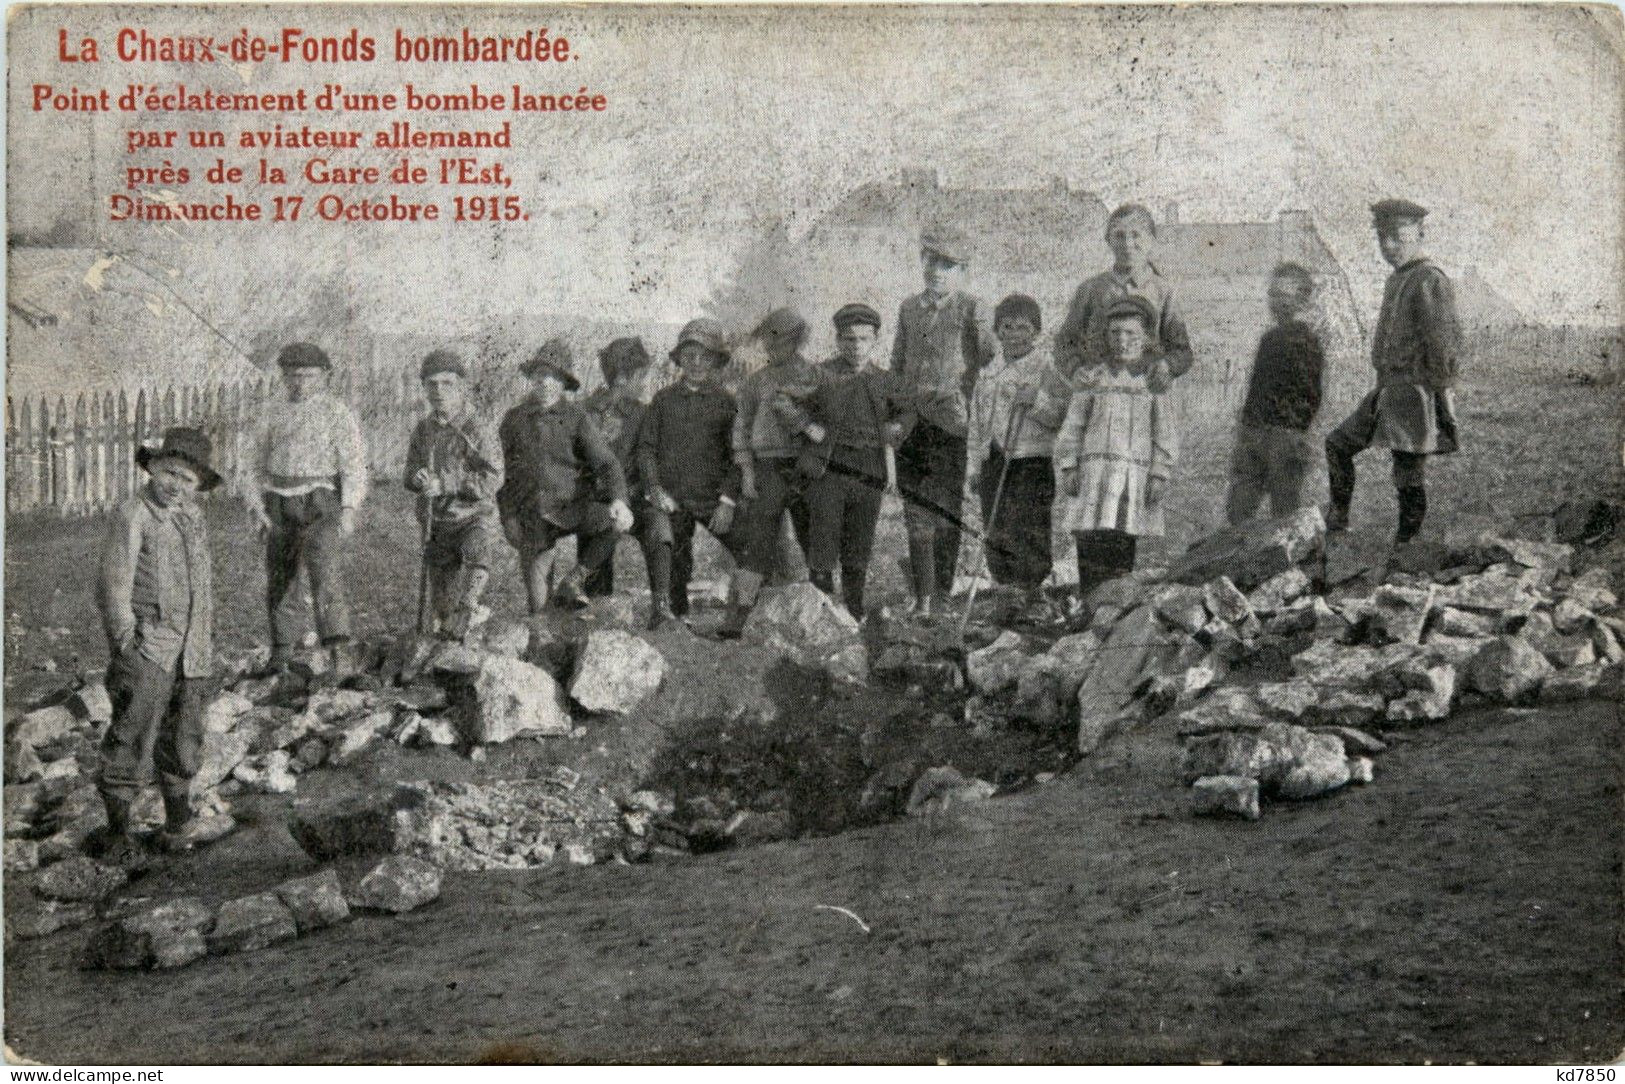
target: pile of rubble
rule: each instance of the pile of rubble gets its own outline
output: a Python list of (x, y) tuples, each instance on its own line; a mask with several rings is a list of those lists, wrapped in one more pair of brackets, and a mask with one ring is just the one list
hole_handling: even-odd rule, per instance
[(1205, 540), (1167, 569), (1145, 571), (1107, 585), (1090, 597), (1090, 626), (1036, 653), (1012, 631), (968, 656), (967, 673), (973, 692), (967, 712), (1046, 722), (1075, 714), (1080, 753), (1087, 755), (1126, 726), (1168, 720), (1184, 744), (1184, 772), (1197, 811), (1259, 816), (1259, 796), (1306, 799), (1373, 778), (1372, 756), (1387, 748), (1379, 733), (1445, 718), (1459, 705), (1548, 703), (1619, 694), (1625, 622), (1609, 572), (1597, 567), (1576, 575), (1572, 546), (1485, 533), (1448, 543), (1413, 547), (1378, 584), (1314, 593), (1324, 556), (1324, 522), (1312, 508), (1294, 516), (1224, 530)]

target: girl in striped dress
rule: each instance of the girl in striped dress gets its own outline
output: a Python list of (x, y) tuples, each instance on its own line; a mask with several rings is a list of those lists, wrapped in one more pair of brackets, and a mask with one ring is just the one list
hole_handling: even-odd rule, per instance
[(1075, 374), (1076, 389), (1054, 446), (1065, 526), (1077, 540), (1080, 598), (1085, 598), (1101, 583), (1133, 571), (1139, 535), (1162, 535), (1164, 528), (1163, 502), (1178, 452), (1177, 422), (1171, 397), (1150, 391), (1151, 364), (1145, 348), (1155, 316), (1152, 305), (1136, 295), (1114, 302), (1107, 315), (1108, 362)]

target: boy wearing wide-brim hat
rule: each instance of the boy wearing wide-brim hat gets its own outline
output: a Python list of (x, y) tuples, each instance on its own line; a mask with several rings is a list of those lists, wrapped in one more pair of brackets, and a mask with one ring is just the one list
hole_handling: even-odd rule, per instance
[(833, 595), (836, 569), (840, 572), (842, 602), (851, 615), (861, 620), (865, 613), (865, 585), (882, 498), (890, 480), (886, 456), (913, 422), (913, 396), (901, 378), (872, 364), (882, 320), (877, 311), (864, 303), (842, 305), (833, 316), (838, 353), (821, 366), (823, 381), (809, 401), (809, 413), (815, 424), (808, 435), (822, 454), (822, 473), (810, 484), (811, 538), (807, 559), (813, 583)]
[(346, 651), (351, 639), (351, 622), (344, 581), (346, 550), (369, 485), (366, 451), (358, 421), (349, 407), (326, 390), (333, 364), (323, 349), (310, 343), (294, 343), (282, 348), (277, 360), (285, 397), (269, 406), (245, 499), (267, 546), (267, 600), (272, 630), (272, 649), (268, 673), (286, 669), (300, 634), (297, 617), (284, 602), (302, 566), (308, 575), (314, 603), (314, 622), (322, 645), (332, 653), (332, 677), (349, 668)]
[(896, 478), (904, 500), (910, 566), (916, 608), (923, 613), (946, 606), (954, 584), (959, 555), (967, 448), (968, 404), (979, 370), (994, 357), (997, 347), (978, 302), (963, 288), (970, 256), (968, 239), (957, 230), (933, 225), (920, 235), (920, 258), (925, 290), (903, 301), (897, 317), (890, 368), (905, 384), (917, 402), (918, 418), (896, 450)]
[[(640, 337), (622, 337), (613, 340), (597, 353), (603, 384), (581, 404), (596, 423), (623, 468), (631, 507), (637, 509), (639, 488), (636, 464), (636, 451), (638, 431), (646, 407), (652, 358)], [(586, 579), (584, 590), (588, 597), (604, 597), (614, 593), (614, 561), (611, 557)], [(600, 500), (609, 500), (608, 490), (600, 490)]]
[(696, 525), (702, 525), (737, 558), (744, 532), (733, 529), (739, 489), (738, 470), (732, 456), (732, 433), (737, 410), (733, 398), (716, 383), (718, 374), (731, 358), (720, 324), (704, 317), (685, 324), (670, 355), (680, 370), (680, 380), (656, 394), (644, 415), (639, 433), (637, 460), (647, 500), (640, 515), (642, 541), (651, 592), (650, 628), (657, 628), (689, 612), (688, 588), (693, 566), (692, 546)]
[[(623, 469), (597, 426), (580, 405), (565, 399), (565, 394), (579, 389), (570, 348), (556, 337), (543, 344), (520, 368), (533, 383), (533, 392), (506, 413), (498, 430), (506, 476), (496, 498), (505, 536), (518, 552), (532, 614), (541, 612), (549, 602), (549, 578), (556, 544), (567, 535), (577, 538), (577, 564), (552, 593), (559, 603), (573, 608), (583, 606), (585, 578), (613, 556), (618, 535), (631, 529), (633, 523)], [(608, 503), (598, 499), (599, 486), (609, 495)]]
[(796, 473), (796, 460), (805, 443), (803, 435), (811, 420), (804, 405), (821, 380), (815, 366), (801, 354), (809, 330), (804, 318), (792, 308), (779, 308), (766, 315), (751, 334), (766, 350), (769, 364), (745, 378), (739, 389), (732, 441), (734, 456), (740, 470), (742, 495), (746, 503), (738, 530), (745, 531), (744, 554), (734, 580), (732, 606), (720, 632), (727, 637), (739, 635), (761, 585), (777, 564), (782, 517), (788, 510), (797, 543), (805, 551), (809, 540), (810, 514), (805, 480)]
[(1371, 446), (1390, 449), (1399, 508), (1395, 542), (1404, 545), (1419, 533), (1426, 514), (1425, 463), (1429, 455), (1453, 453), (1459, 446), (1452, 391), (1458, 376), (1462, 336), (1452, 284), (1444, 272), (1423, 251), (1425, 209), (1409, 200), (1389, 199), (1374, 204), (1371, 209), (1382, 256), (1395, 269), (1387, 281), (1371, 350), (1378, 385), (1325, 440), (1331, 501), (1326, 518), (1330, 531), (1346, 530), (1355, 482), (1354, 456)]
[(458, 640), (490, 614), (481, 601), (501, 536), (495, 499), (504, 477), (501, 447), (491, 426), (472, 410), (467, 400), (468, 366), (458, 353), (444, 349), (431, 352), (420, 363), (420, 375), (431, 413), (416, 424), (409, 441), (403, 479), (406, 489), (419, 495), (417, 514), (427, 530), (424, 556), (434, 614), (440, 632)]
[(166, 816), (158, 841), (167, 849), (184, 849), (204, 839), (202, 823), (193, 817), (189, 791), (200, 764), (203, 737), (202, 704), (212, 664), (212, 595), (210, 551), (205, 518), (194, 497), (216, 487), (221, 479), (211, 465), (211, 441), (197, 428), (168, 429), (159, 448), (138, 448), (135, 460), (150, 476), (139, 493), (116, 508), (101, 554), (96, 596), (111, 654), (106, 681), (113, 716), (102, 738), (98, 788), (106, 808), (107, 828), (99, 840), (102, 856), (118, 861), (133, 859), (139, 848), (130, 826), (130, 808), (156, 768)]

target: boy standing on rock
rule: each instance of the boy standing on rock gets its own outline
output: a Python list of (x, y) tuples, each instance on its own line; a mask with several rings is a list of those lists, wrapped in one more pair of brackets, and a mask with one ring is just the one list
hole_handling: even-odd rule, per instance
[(331, 678), (338, 679), (351, 668), (347, 657), (352, 629), (344, 584), (346, 548), (356, 526), (356, 514), (369, 489), (365, 447), (355, 413), (327, 390), (333, 364), (322, 348), (303, 342), (284, 347), (277, 358), (286, 399), (271, 406), (254, 465), (257, 474), (248, 488), (250, 512), (267, 543), (267, 598), (272, 628), (272, 650), (266, 675), (287, 670), (300, 631), (282, 604), (301, 567), (306, 570), (314, 600), (314, 620), (321, 644), (332, 653)]
[(435, 619), (441, 634), (460, 640), (491, 613), (481, 602), (500, 535), (495, 497), (503, 482), (503, 455), (494, 431), (467, 406), (467, 368), (462, 358), (451, 350), (436, 350), (424, 358), (419, 370), (431, 413), (416, 424), (409, 442), (405, 470), (405, 487), (420, 496), (417, 515), (427, 530), (424, 556)]
[(715, 321), (701, 317), (684, 326), (670, 355), (682, 374), (679, 382), (658, 392), (644, 414), (637, 445), (638, 473), (645, 483), (647, 504), (642, 514), (642, 539), (651, 593), (650, 629), (656, 629), (689, 612), (688, 588), (693, 566), (693, 542), (696, 526), (702, 524), (737, 557), (739, 546), (734, 529), (738, 477), (732, 454), (732, 438), (736, 409), (733, 398), (717, 384), (717, 374), (731, 358), (722, 329)]
[[(633, 526), (623, 469), (599, 430), (581, 406), (565, 399), (565, 392), (579, 390), (570, 349), (561, 338), (544, 343), (520, 369), (533, 383), (533, 392), (506, 413), (498, 431), (506, 477), (496, 498), (505, 536), (519, 554), (531, 614), (543, 612), (550, 598), (549, 579), (556, 544), (570, 534), (577, 538), (577, 564), (553, 592), (560, 603), (573, 609), (585, 606), (585, 579), (613, 556), (617, 537)], [(608, 504), (598, 500), (594, 483), (608, 495)]]
[(967, 462), (967, 403), (981, 368), (993, 358), (998, 346), (985, 325), (976, 300), (964, 290), (970, 243), (961, 233), (944, 228), (930, 228), (921, 233), (920, 254), (924, 291), (905, 300), (899, 308), (890, 369), (903, 380), (917, 399), (918, 419), (895, 452), (897, 481), (905, 501), (905, 517), (915, 609), (923, 614), (946, 608), (954, 583), (961, 538), (960, 517)]
[(1459, 447), (1452, 392), (1458, 376), (1461, 336), (1453, 289), (1447, 275), (1423, 252), (1423, 222), (1428, 210), (1408, 200), (1388, 199), (1371, 207), (1382, 256), (1395, 269), (1387, 281), (1371, 351), (1378, 385), (1325, 440), (1331, 501), (1326, 518), (1328, 531), (1346, 531), (1356, 478), (1354, 456), (1372, 445), (1391, 449), (1399, 509), (1395, 545), (1407, 544), (1420, 530), (1426, 514), (1425, 463), (1428, 455), (1453, 453)]
[(209, 437), (195, 428), (168, 429), (159, 448), (139, 447), (134, 458), (150, 474), (146, 485), (116, 510), (101, 554), (97, 599), (111, 653), (106, 681), (113, 716), (102, 738), (98, 788), (106, 808), (107, 828), (99, 843), (103, 858), (125, 862), (140, 853), (129, 819), (132, 805), (156, 768), (166, 816), (158, 841), (166, 849), (181, 850), (205, 839), (200, 821), (193, 817), (189, 791), (200, 764), (203, 737), (202, 702), (212, 663), (212, 606), (211, 561), (205, 518), (194, 498), (222, 481), (212, 466)]

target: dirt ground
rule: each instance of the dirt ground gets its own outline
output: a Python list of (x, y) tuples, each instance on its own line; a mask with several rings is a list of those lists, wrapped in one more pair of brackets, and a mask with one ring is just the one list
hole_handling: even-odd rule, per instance
[[(1376, 782), (1317, 802), (1271, 805), (1257, 824), (1191, 818), (1171, 732), (1142, 729), (1053, 780), (930, 818), (652, 864), (447, 875), (441, 900), (403, 918), (363, 917), (267, 950), (205, 960), (172, 974), (81, 971), (82, 929), (6, 947), (5, 1040), (20, 1056), (61, 1063), (593, 1061), (1328, 1062), (1606, 1062), (1625, 1050), (1620, 707), (1596, 701), (1557, 709), (1473, 711), (1405, 735), (1377, 759)], [(1617, 463), (1619, 415), (1613, 395), (1555, 385), (1469, 397), (1475, 443), (1440, 466), (1435, 522), (1551, 509), (1572, 488), (1598, 485), (1586, 464)], [(6, 524), (7, 712), (104, 658), (88, 585), (101, 522), (34, 518)], [(127, 891), (159, 897), (193, 892), (214, 903), (316, 868), (291, 840), (278, 801), (244, 802), (245, 828), (207, 851), (163, 862)], [(264, 637), (260, 571), (238, 510), (217, 501), (214, 536), (220, 599), (219, 647), (247, 647)], [(398, 489), (383, 487), (369, 510), (357, 550), (356, 583), (410, 582), (415, 532)], [(1214, 524), (1223, 495), (1223, 465), (1200, 449), (1222, 443), (1213, 425), (1194, 436), (1171, 546)], [(384, 748), (361, 765), (371, 779), (467, 777), (467, 760)], [(1393, 519), (1382, 462), (1367, 458), (1354, 551), (1375, 554)], [(413, 609), (409, 590), (357, 592), (357, 623), (364, 631), (404, 627)], [(635, 728), (588, 737), (605, 759), (643, 765), (653, 748)], [(493, 751), (479, 774), (523, 773), (550, 755), (531, 744)], [(1540, 457), (1517, 450), (1515, 422), (1534, 409), (1554, 423)], [(666, 647), (686, 670), (705, 666), (706, 642), (678, 633)], [(634, 548), (621, 549), (623, 582), (642, 586)], [(879, 592), (896, 594), (902, 581), (882, 557)], [(321, 800), (322, 774), (302, 778), (300, 800)], [(513, 590), (497, 591), (501, 609), (517, 612)], [(881, 552), (902, 550), (893, 521)], [(339, 867), (348, 880), (370, 862)]]

